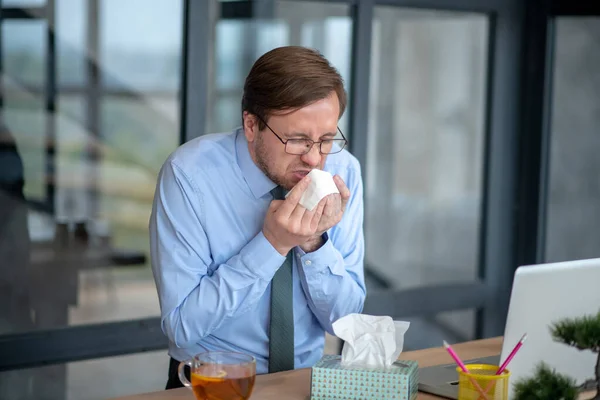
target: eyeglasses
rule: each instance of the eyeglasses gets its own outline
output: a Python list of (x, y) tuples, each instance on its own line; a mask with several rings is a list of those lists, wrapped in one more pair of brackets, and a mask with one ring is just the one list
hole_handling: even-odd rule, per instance
[(257, 116), (258, 119), (265, 124), (270, 131), (284, 144), (286, 153), (294, 155), (303, 155), (310, 152), (315, 144), (319, 144), (319, 152), (322, 154), (333, 154), (341, 152), (347, 144), (348, 142), (341, 130), (337, 127), (338, 132), (342, 135), (342, 139), (326, 139), (316, 142), (310, 139), (289, 139), (284, 141), (263, 119)]

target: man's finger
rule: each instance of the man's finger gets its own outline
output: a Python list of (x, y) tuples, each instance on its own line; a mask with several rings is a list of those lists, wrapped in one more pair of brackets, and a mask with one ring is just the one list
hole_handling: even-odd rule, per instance
[(282, 200), (272, 200), (269, 206), (269, 209), (273, 211), (275, 211), (285, 202)]
[(323, 214), (323, 211), (325, 207), (327, 201), (326, 197), (319, 202), (319, 203), (314, 211), (314, 213), (311, 222), (311, 230), (315, 231), (318, 227)]
[(335, 194), (333, 195), (331, 204), (333, 212), (333, 215), (337, 215), (342, 209), (341, 208), (342, 204), (341, 195), (339, 194)]
[[(306, 210), (302, 217), (302, 226), (305, 227), (310, 227), (313, 217), (318, 207), (318, 205), (311, 211), (307, 209)], [(303, 207), (299, 204), (297, 207)]]
[(345, 210), (346, 205), (350, 197), (350, 191), (347, 187), (343, 180), (339, 175), (335, 175), (334, 177), (334, 181), (340, 193), (341, 199), (341, 207), (342, 211)]
[(326, 203), (323, 214), (324, 216), (329, 217), (333, 216), (336, 211), (335, 208), (335, 195), (330, 195), (326, 197)]
[(307, 188), (310, 182), (311, 178), (307, 175), (294, 186), (286, 198), (283, 205), (280, 208), (280, 212), (286, 216), (290, 216), (295, 209), (299, 202), (304, 192)]
[[(297, 204), (296, 206), (290, 215), (288, 221), (288, 228), (292, 229), (292, 230), (301, 226), (302, 221), (304, 214), (309, 211), (308, 210), (300, 204)], [(284, 203), (284, 205), (282, 207), (286, 205)]]

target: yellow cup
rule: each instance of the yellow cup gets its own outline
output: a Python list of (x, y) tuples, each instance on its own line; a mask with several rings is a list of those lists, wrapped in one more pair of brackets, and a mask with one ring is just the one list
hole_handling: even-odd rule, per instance
[(459, 377), (459, 384), (458, 400), (507, 400), (508, 398), (510, 371), (506, 369), (501, 375), (495, 375), (499, 367), (495, 365), (481, 364), (468, 364), (467, 366), (469, 373), (463, 372), (461, 368), (457, 366), (457, 370)]

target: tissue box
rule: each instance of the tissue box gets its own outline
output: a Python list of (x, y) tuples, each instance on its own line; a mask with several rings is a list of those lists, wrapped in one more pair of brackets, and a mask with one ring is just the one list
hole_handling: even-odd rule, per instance
[(355, 366), (341, 366), (341, 356), (335, 355), (325, 355), (312, 367), (311, 388), (311, 400), (329, 400), (333, 399), (356, 400), (411, 400), (416, 399), (418, 392), (418, 363), (414, 361), (398, 361), (387, 368), (375, 368)]

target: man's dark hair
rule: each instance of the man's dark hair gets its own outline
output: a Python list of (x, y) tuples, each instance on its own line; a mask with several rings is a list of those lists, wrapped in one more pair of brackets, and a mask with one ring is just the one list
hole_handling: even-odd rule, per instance
[(328, 97), (334, 91), (337, 95), (340, 111), (338, 119), (343, 115), (346, 105), (347, 97), (342, 78), (337, 70), (318, 51), (304, 47), (296, 46), (287, 46), (274, 49), (264, 54), (255, 62), (246, 79), (242, 99), (242, 113), (246, 111), (259, 117), (259, 130), (266, 128), (262, 121), (266, 122), (271, 114), (278, 111), (293, 111)]

